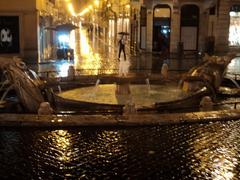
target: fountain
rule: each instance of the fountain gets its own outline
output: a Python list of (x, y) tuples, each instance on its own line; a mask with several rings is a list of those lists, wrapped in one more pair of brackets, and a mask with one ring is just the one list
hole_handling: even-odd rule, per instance
[[(149, 78), (145, 79), (148, 89), (145, 94), (144, 89), (141, 85), (134, 85), (134, 79), (127, 75), (130, 65), (128, 61), (120, 62), (121, 70), (120, 76), (113, 78), (112, 80), (116, 85), (112, 84), (108, 85), (99, 85), (100, 79), (97, 80), (95, 84), (95, 90), (97, 87), (96, 96), (92, 98), (89, 96), (80, 100), (73, 99), (68, 99), (64, 95), (52, 93), (45, 83), (39, 79), (37, 75), (32, 70), (28, 69), (20, 59), (0, 58), (1, 65), (0, 68), (4, 70), (4, 75), (11, 86), (7, 91), (14, 89), (19, 100), (22, 106), (22, 111), (26, 112), (37, 113), (41, 103), (45, 102), (49, 102), (50, 106), (54, 108), (55, 112), (66, 110), (78, 113), (123, 113), (123, 107), (127, 105), (131, 110), (130, 112), (140, 111), (149, 107), (150, 109), (154, 108), (160, 112), (168, 110), (170, 111), (183, 108), (199, 106), (202, 97), (209, 96), (214, 100), (225, 70), (232, 57), (217, 57), (209, 57), (200, 64), (190, 70), (182, 81), (181, 85), (182, 91), (178, 94), (174, 92), (173, 94), (177, 95), (171, 99), (170, 98), (168, 89), (167, 94), (161, 94), (162, 87), (157, 87), (160, 85), (151, 85), (151, 93), (149, 96), (150, 85)], [(94, 101), (99, 97), (105, 99), (107, 98), (116, 99), (117, 103), (107, 102), (101, 100), (97, 102)], [(89, 92), (88, 86), (84, 88), (79, 88), (84, 91), (76, 94), (83, 96)], [(116, 89), (110, 91), (106, 88), (101, 96), (100, 92), (102, 87), (106, 87)], [(148, 104), (144, 104), (149, 98), (153, 101)], [(167, 101), (162, 101), (162, 97), (166, 97)], [(112, 95), (106, 93), (110, 93), (113, 91)], [(142, 100), (138, 100), (139, 96)]]
[(39, 109), (38, 110), (38, 115), (49, 115), (53, 113), (53, 109), (52, 108), (48, 102), (42, 102), (40, 105)]
[(202, 111), (209, 111), (213, 109), (213, 103), (211, 97), (207, 96), (205, 96), (201, 99), (200, 103), (200, 107)]
[(168, 64), (164, 63), (162, 66), (161, 70), (161, 74), (163, 77), (163, 78), (167, 79), (168, 77)]
[(100, 79), (98, 78), (95, 84), (95, 88), (97, 88), (100, 82)]
[(149, 78), (146, 78), (145, 82), (146, 80), (146, 83), (148, 92), (149, 94), (151, 89), (150, 82)]
[(119, 76), (125, 77), (124, 76), (126, 77), (129, 71), (130, 63), (128, 60), (123, 60), (121, 59), (119, 63)]
[(219, 88), (227, 66), (229, 64), (233, 57), (233, 55), (225, 56), (224, 57), (212, 56), (211, 57), (207, 55), (203, 58), (203, 62), (198, 65), (198, 66), (193, 67), (181, 81), (181, 87), (184, 92), (188, 93), (188, 96), (185, 97), (178, 100), (171, 101), (164, 103), (156, 103), (156, 107), (160, 112), (166, 109), (171, 110), (191, 108), (198, 108), (202, 97), (207, 96), (211, 96), (215, 101), (217, 91)]

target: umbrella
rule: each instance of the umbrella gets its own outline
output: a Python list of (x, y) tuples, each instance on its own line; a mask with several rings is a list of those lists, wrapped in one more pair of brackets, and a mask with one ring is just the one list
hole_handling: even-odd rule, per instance
[(70, 23), (64, 23), (66, 24), (62, 24), (54, 26), (46, 27), (45, 29), (57, 31), (65, 31), (69, 32), (77, 28), (78, 28), (78, 27)]
[(118, 32), (119, 35), (129, 35), (129, 33), (127, 32)]
[(78, 28), (78, 27), (70, 23), (65, 23), (67, 24), (61, 24), (56, 26), (56, 31), (71, 31)]

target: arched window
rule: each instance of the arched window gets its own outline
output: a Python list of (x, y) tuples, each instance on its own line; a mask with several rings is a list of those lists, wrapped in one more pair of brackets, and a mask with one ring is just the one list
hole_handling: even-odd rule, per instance
[(230, 9), (230, 14), (229, 12), (230, 17), (229, 34), (229, 46), (240, 46), (240, 5), (233, 5)]

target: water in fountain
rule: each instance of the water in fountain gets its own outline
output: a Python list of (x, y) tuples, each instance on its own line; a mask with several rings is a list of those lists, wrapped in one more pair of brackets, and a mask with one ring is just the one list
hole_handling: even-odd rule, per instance
[(99, 87), (98, 86), (100, 82), (100, 79), (97, 79), (96, 84), (95, 82), (95, 87)]
[(59, 85), (57, 86), (58, 88), (59, 93), (63, 92), (62, 91), (61, 86)]
[(92, 96), (96, 96), (96, 92), (97, 93), (100, 81), (100, 79), (97, 79), (96, 83), (95, 84), (94, 90)]
[(119, 76), (127, 76), (127, 75), (129, 72), (130, 62), (127, 60), (120, 60), (119, 65)]
[(147, 90), (149, 94), (151, 89), (149, 78), (146, 78), (145, 82), (146, 80)]
[(151, 84), (151, 92), (149, 95), (145, 84), (141, 84), (122, 85), (117, 93), (116, 92), (119, 87), (117, 84), (102, 84), (98, 85), (98, 89), (95, 95), (92, 95), (95, 87), (86, 87), (69, 90), (59, 94), (62, 97), (75, 100), (82, 101), (97, 103), (112, 104), (120, 104), (124, 105), (128, 104), (131, 97), (133, 102), (137, 106), (149, 106), (157, 102), (165, 102), (178, 99), (179, 98), (186, 95), (182, 90), (177, 88), (176, 84), (169, 84), (168, 86), (164, 85), (155, 85)]

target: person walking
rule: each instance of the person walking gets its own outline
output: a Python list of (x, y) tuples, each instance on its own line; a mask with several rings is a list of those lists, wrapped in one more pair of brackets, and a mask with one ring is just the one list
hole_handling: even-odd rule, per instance
[(119, 49), (118, 60), (120, 61), (121, 52), (123, 52), (124, 56), (124, 60), (126, 61), (125, 45), (125, 43), (124, 36), (122, 35), (119, 41)]

